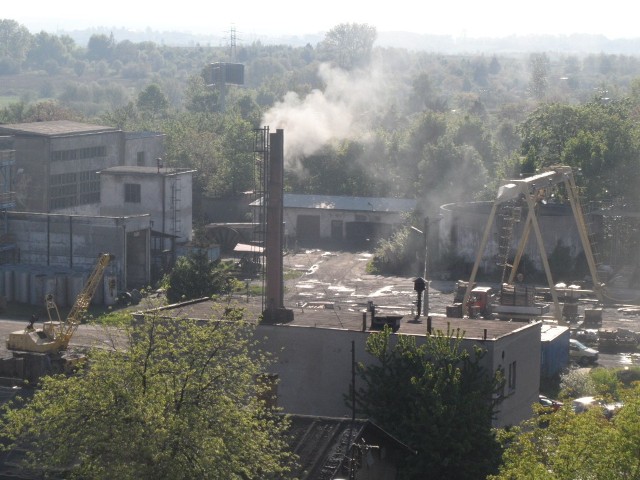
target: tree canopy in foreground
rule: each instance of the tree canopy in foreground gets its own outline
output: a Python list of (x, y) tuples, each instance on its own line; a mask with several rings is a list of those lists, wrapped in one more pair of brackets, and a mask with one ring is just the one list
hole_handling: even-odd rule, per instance
[(416, 450), (416, 455), (407, 456), (401, 475), (403, 479), (443, 478), (452, 479), (479, 479), (496, 470), (500, 459), (500, 447), (492, 428), (492, 418), (495, 406), (492, 397), (502, 385), (500, 373), (492, 374), (484, 369), (481, 362), (484, 352), (477, 348), (472, 352), (463, 349), (461, 331), (439, 332), (426, 336), (423, 343), (418, 345), (414, 336), (392, 334), (388, 327), (382, 332), (370, 335), (366, 350), (380, 362), (367, 366), (359, 365), (360, 377), (365, 385), (356, 392), (356, 399), (361, 411), (374, 420), (383, 428)]
[(489, 478), (496, 480), (512, 480), (524, 478), (536, 480), (565, 480), (584, 479), (615, 480), (640, 478), (640, 424), (638, 420), (640, 412), (640, 385), (623, 394), (624, 404), (609, 421), (600, 408), (594, 408), (576, 415), (568, 404), (558, 411), (551, 413), (540, 409), (538, 415), (514, 430), (503, 433), (503, 441), (507, 447), (503, 456), (503, 464), (498, 475)]
[(201, 323), (184, 319), (170, 321), (147, 315), (128, 330), (130, 347), (127, 351), (95, 349), (89, 355), (87, 365), (74, 375), (45, 377), (40, 388), (22, 404), (10, 406), (2, 417), (0, 431), (5, 441), (27, 450), (25, 469), (44, 477), (53, 472), (68, 471), (70, 477), (90, 479), (250, 479), (285, 478), (292, 460), (283, 434), (288, 422), (268, 408), (264, 400), (265, 386), (256, 381), (264, 371), (268, 359), (254, 350), (251, 325), (237, 318)]

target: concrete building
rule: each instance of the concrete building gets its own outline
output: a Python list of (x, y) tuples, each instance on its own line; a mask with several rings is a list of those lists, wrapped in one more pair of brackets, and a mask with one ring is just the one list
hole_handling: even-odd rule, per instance
[(127, 132), (125, 135), (124, 160), (122, 164), (126, 166), (133, 166), (144, 167), (157, 166), (158, 159), (164, 157), (164, 134), (155, 132)]
[[(81, 274), (92, 270), (100, 253), (112, 253), (115, 257), (109, 268), (109, 274), (115, 281), (116, 290), (119, 291), (148, 286), (150, 281), (150, 218), (148, 214), (113, 217), (100, 216), (96, 217), (75, 215), (45, 214), (25, 212), (7, 212), (8, 226), (17, 246), (16, 263), (2, 265), (2, 271), (5, 275), (1, 284), (2, 290), (0, 294), (6, 296), (8, 301), (17, 301), (21, 303), (32, 303), (28, 293), (31, 288), (28, 279), (18, 280), (19, 273), (24, 273), (32, 277), (39, 275), (56, 275), (72, 277), (77, 273)], [(34, 299), (36, 304), (40, 304), (43, 297)], [(24, 289), (22, 295), (17, 295), (18, 289)]]
[[(294, 309), (294, 320), (285, 324), (259, 324), (255, 333), (261, 348), (277, 357), (269, 373), (278, 377), (277, 402), (285, 413), (334, 417), (349, 417), (351, 412), (343, 397), (349, 390), (352, 372), (351, 353), (353, 344), (356, 361), (366, 364), (377, 361), (365, 351), (366, 340), (373, 331), (360, 312), (337, 310)], [(532, 415), (532, 406), (538, 399), (540, 380), (541, 356), (541, 322), (526, 323), (448, 318), (433, 316), (431, 329), (443, 331), (460, 329), (464, 337), (462, 345), (466, 350), (478, 346), (487, 351), (482, 360), (486, 372), (504, 371), (506, 381), (499, 410), (494, 421), (495, 426), (515, 425)], [(210, 298), (162, 308), (158, 314), (172, 318), (210, 319), (215, 309)], [(414, 335), (418, 344), (428, 331), (426, 323), (401, 322), (395, 335)], [(258, 318), (259, 313), (249, 310), (244, 315)]]
[[(404, 214), (413, 212), (417, 205), (416, 200), (392, 198), (289, 194), (285, 193), (283, 197), (285, 236), (303, 243), (313, 242), (320, 239), (340, 241), (360, 242), (388, 237), (398, 225), (402, 224)], [(260, 208), (262, 199), (252, 203), (252, 208)]]
[[(442, 252), (448, 251), (453, 252), (465, 262), (471, 265), (475, 262), (483, 234), (486, 227), (493, 202), (474, 202), (470, 203), (448, 204), (440, 206), (441, 219), (439, 223), (439, 241), (437, 247)], [(546, 253), (550, 256), (557, 247), (568, 247), (570, 256), (574, 259), (584, 252), (572, 210), (568, 204), (539, 204), (537, 214)], [(483, 272), (491, 272), (498, 268), (495, 261), (499, 251), (500, 231), (499, 219), (494, 223), (480, 267)], [(543, 271), (542, 263), (536, 238), (531, 233), (524, 252), (538, 270)], [(524, 220), (516, 223), (513, 228), (511, 251), (515, 251), (518, 243), (522, 237)], [(590, 222), (592, 233), (598, 234), (598, 224)], [(527, 218), (525, 210), (522, 218)]]
[(176, 244), (184, 244), (192, 240), (193, 214), (192, 177), (195, 170), (139, 166), (121, 166), (100, 170), (101, 196), (99, 214), (106, 216), (117, 216), (141, 214), (149, 214), (151, 226), (151, 255), (154, 272), (152, 277), (167, 268), (175, 259)]
[(163, 149), (163, 138), (162, 134), (140, 133), (127, 134), (118, 128), (68, 121), (48, 121), (29, 123), (0, 125), (0, 135), (13, 135), (15, 155), (15, 174), (14, 183), (18, 210), (46, 213), (50, 212), (76, 214), (96, 215), (100, 198), (100, 182), (97, 171), (110, 167), (124, 165), (153, 165)]
[(15, 194), (13, 190), (13, 180), (15, 157), (15, 151), (13, 148), (13, 137), (9, 136), (1, 136), (0, 139), (0, 263), (12, 259), (15, 249), (15, 242), (8, 229), (7, 212), (15, 209)]

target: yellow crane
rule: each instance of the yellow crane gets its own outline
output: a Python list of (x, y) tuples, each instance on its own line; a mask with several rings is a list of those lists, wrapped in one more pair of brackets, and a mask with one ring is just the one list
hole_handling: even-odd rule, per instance
[(42, 329), (33, 329), (33, 319), (27, 328), (10, 333), (7, 342), (7, 349), (12, 350), (42, 353), (51, 353), (66, 349), (72, 337), (86, 312), (103, 276), (105, 270), (114, 257), (112, 254), (104, 253), (99, 255), (98, 260), (83, 289), (77, 297), (65, 321), (61, 321), (59, 312), (52, 295), (48, 294), (45, 300), (49, 321), (44, 322)]
[(508, 202), (519, 201), (526, 205), (528, 212), (522, 235), (517, 247), (513, 265), (509, 265), (510, 273), (507, 284), (512, 285), (532, 229), (535, 235), (542, 263), (555, 308), (555, 316), (560, 324), (562, 320), (562, 313), (544, 245), (543, 239), (536, 213), (536, 203), (545, 197), (546, 190), (560, 184), (564, 185), (576, 224), (593, 283), (593, 292), (601, 302), (605, 296), (605, 285), (599, 282), (595, 258), (579, 199), (578, 191), (571, 168), (567, 166), (552, 166), (547, 171), (527, 178), (507, 181), (503, 183), (499, 190), (488, 220), (466, 290), (463, 301), (463, 309), (467, 305), (484, 252), (486, 248), (498, 207)]

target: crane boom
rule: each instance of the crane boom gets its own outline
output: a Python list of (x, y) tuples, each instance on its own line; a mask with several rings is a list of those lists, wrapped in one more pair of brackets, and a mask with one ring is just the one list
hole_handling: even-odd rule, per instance
[(45, 322), (42, 329), (35, 329), (31, 327), (10, 333), (7, 343), (7, 349), (43, 353), (50, 353), (66, 349), (70, 341), (88, 308), (92, 298), (98, 287), (106, 269), (114, 257), (112, 254), (103, 253), (99, 255), (95, 266), (84, 287), (77, 297), (65, 321), (61, 321), (58, 309), (52, 295), (47, 295), (45, 300), (49, 321)]
[(66, 347), (81, 321), (83, 316), (86, 312), (102, 278), (105, 270), (112, 260), (114, 256), (112, 254), (102, 253), (99, 257), (94, 269), (90, 275), (85, 286), (76, 299), (69, 313), (65, 322), (61, 324), (61, 328), (59, 334), (64, 340), (64, 346)]

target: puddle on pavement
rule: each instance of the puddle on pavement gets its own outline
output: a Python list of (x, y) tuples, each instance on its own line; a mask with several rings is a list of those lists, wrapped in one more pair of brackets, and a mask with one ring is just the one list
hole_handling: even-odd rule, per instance
[(355, 288), (350, 288), (343, 286), (329, 286), (328, 289), (334, 291), (338, 293), (350, 293), (355, 292)]

